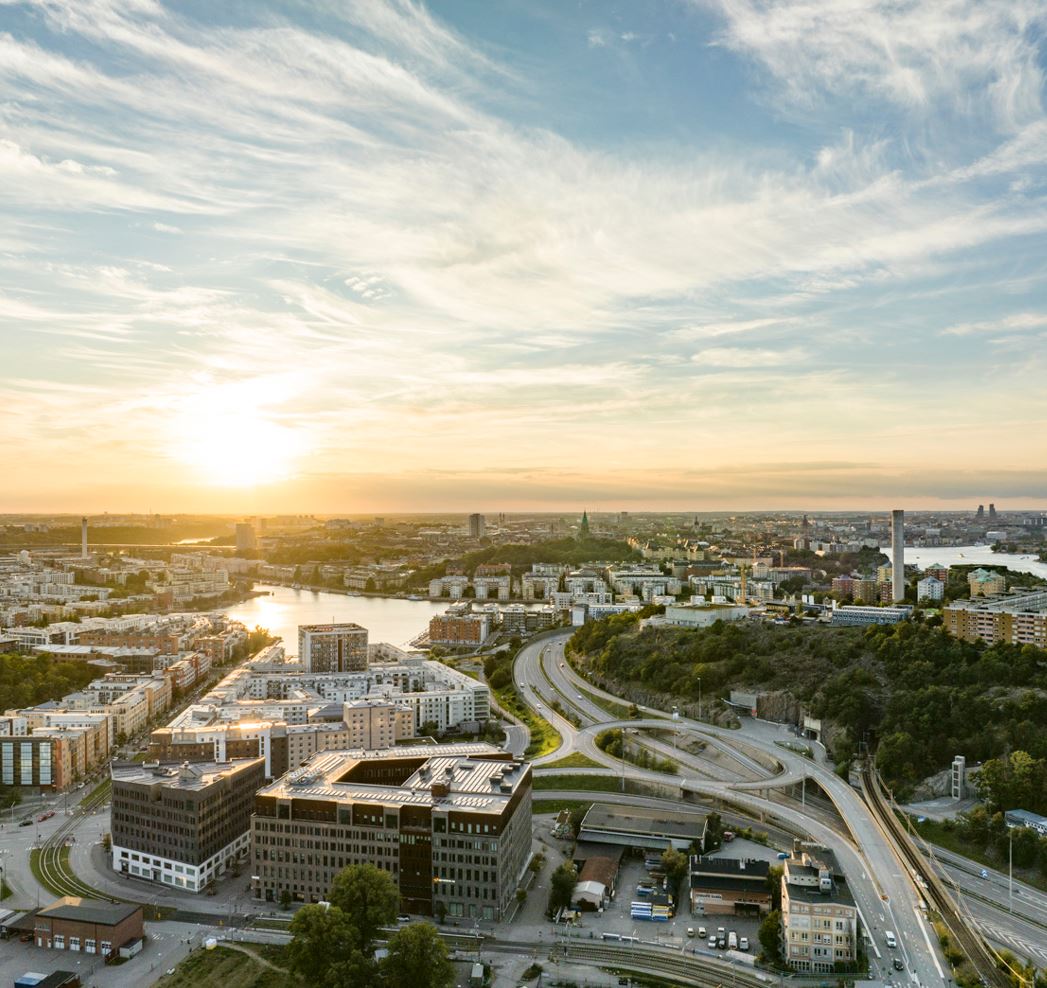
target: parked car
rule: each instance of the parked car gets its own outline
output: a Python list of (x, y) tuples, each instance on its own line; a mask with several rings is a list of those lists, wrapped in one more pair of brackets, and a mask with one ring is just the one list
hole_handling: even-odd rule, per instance
[(705, 926), (699, 926), (697, 934), (699, 938), (704, 939), (707, 937), (707, 932)]
[(695, 931), (693, 927), (688, 927), (686, 933), (687, 937), (692, 938), (695, 936)]
[(727, 941), (725, 937), (719, 937), (718, 940), (717, 945), (719, 949), (727, 949)]
[(397, 921), (400, 923), (407, 923), (411, 922), (411, 917), (405, 914), (397, 915)]
[(718, 944), (717, 938), (711, 934), (708, 938), (708, 945), (709, 949), (715, 949)]

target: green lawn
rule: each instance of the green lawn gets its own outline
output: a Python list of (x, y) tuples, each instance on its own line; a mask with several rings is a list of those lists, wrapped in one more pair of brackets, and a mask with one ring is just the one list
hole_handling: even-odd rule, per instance
[(543, 768), (597, 768), (602, 767), (600, 763), (581, 752), (572, 752), (571, 754), (542, 765)]
[(525, 754), (525, 758), (534, 758), (549, 754), (559, 748), (562, 742), (560, 735), (551, 724), (524, 703), (517, 692), (514, 683), (494, 691), (499, 705), (513, 714), (530, 728), (531, 740)]
[(571, 790), (613, 792), (620, 792), (622, 783), (620, 778), (614, 776), (596, 775), (559, 775), (555, 776), (535, 776), (533, 780), (533, 790)]
[[(173, 974), (164, 976), (154, 983), (157, 988), (300, 988), (304, 982), (289, 973), (274, 971), (240, 951), (217, 946), (214, 950), (197, 949), (177, 966)], [(270, 949), (265, 949), (266, 958), (273, 964), (282, 965), (282, 955)], [(247, 944), (247, 948), (261, 955), (263, 947)]]

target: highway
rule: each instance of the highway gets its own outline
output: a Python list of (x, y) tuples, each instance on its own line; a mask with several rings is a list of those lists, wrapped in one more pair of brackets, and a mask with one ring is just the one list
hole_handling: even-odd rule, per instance
[[(564, 658), (563, 647), (571, 632), (561, 634), (523, 647), (513, 668), (517, 687), (526, 702), (540, 711), (562, 735), (564, 742), (554, 757), (536, 761), (536, 767), (576, 750), (611, 768), (621, 770), (621, 763), (608, 757), (594, 745), (595, 725), (671, 729), (732, 750), (747, 772), (762, 771), (762, 778), (732, 782), (711, 778), (692, 769), (693, 761), (678, 751), (674, 752), (684, 778), (679, 780), (682, 792), (725, 799), (756, 814), (764, 814), (835, 849), (866, 928), (871, 933), (870, 958), (884, 980), (899, 980), (889, 965), (895, 953), (885, 946), (884, 931), (895, 931), (909, 985), (932, 986), (948, 984), (948, 972), (940, 959), (931, 928), (920, 909), (921, 894), (895, 852), (894, 845), (858, 792), (838, 776), (819, 750), (811, 759), (774, 743), (783, 739), (779, 727), (745, 719), (741, 730), (734, 731), (683, 718), (667, 721), (664, 712), (641, 707), (642, 720), (618, 721), (587, 696), (619, 705), (624, 701), (597, 688), (576, 674)], [(806, 779), (814, 779), (831, 800), (851, 831), (851, 841), (808, 813), (769, 800), (759, 794)], [(628, 778), (665, 783), (673, 777), (628, 765), (623, 769)], [(579, 715), (585, 727), (579, 729), (550, 708), (556, 699)], [(746, 753), (746, 748), (782, 768), (774, 774)], [(673, 756), (674, 748), (662, 742), (644, 742), (654, 750)]]

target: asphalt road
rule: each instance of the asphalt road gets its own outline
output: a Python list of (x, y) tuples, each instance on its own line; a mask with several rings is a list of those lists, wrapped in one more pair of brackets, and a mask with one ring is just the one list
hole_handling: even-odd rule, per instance
[[(877, 969), (887, 968), (895, 953), (904, 960), (906, 982), (915, 985), (946, 985), (946, 972), (932, 943), (932, 931), (918, 908), (918, 893), (861, 796), (826, 763), (797, 754), (774, 744), (781, 736), (776, 727), (750, 722), (740, 731), (731, 731), (683, 718), (658, 724), (734, 747), (741, 743), (780, 763), (784, 771), (769, 779), (734, 783), (686, 777), (682, 788), (697, 793), (730, 799), (733, 803), (786, 820), (836, 851), (865, 926), (871, 934), (870, 954)], [(585, 698), (585, 692), (621, 702), (578, 677), (563, 658), (563, 647), (569, 632), (520, 651), (514, 674), (527, 702), (544, 707), (543, 712), (566, 738), (562, 753), (577, 749), (606, 764), (606, 756), (586, 743), (593, 731), (580, 731), (548, 708), (558, 693), (588, 718), (606, 724), (612, 720), (604, 710)], [(853, 832), (854, 845), (810, 814), (771, 802), (756, 794), (760, 790), (805, 778), (817, 779)], [(893, 930), (899, 939), (897, 952), (885, 947), (884, 931)], [(629, 765), (624, 772), (635, 779), (659, 777)], [(885, 980), (899, 980), (899, 974), (884, 971)], [(686, 773), (686, 760), (678, 755), (677, 760)], [(641, 714), (661, 713), (643, 708)]]

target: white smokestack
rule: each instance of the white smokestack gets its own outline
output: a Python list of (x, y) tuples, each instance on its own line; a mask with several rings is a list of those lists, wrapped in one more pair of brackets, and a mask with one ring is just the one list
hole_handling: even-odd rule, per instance
[(897, 603), (904, 600), (905, 592), (904, 553), (904, 510), (896, 509), (892, 511), (892, 593), (893, 601)]
[(86, 517), (82, 517), (81, 559), (88, 559), (88, 523)]

